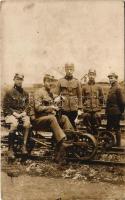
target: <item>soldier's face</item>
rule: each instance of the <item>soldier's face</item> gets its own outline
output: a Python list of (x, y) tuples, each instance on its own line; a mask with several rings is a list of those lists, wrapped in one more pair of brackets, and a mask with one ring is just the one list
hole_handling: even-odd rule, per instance
[(70, 68), (72, 69), (69, 68), (68, 70), (66, 67), (65, 71), (67, 76), (72, 76), (74, 72), (74, 69)]
[(96, 77), (94, 73), (89, 73), (88, 76), (89, 80), (91, 81), (95, 80), (95, 76)]
[(50, 89), (51, 87), (51, 80), (47, 79), (46, 79), (44, 83), (44, 85), (46, 89)]
[(19, 87), (22, 87), (23, 79), (19, 78), (15, 78), (14, 80), (14, 84)]
[(110, 76), (109, 79), (110, 84), (111, 84), (117, 81), (116, 77), (112, 76)]

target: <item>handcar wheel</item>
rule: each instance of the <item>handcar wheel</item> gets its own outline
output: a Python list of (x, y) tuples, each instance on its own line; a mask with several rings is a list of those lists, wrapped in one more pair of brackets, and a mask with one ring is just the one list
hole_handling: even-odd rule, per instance
[(104, 131), (100, 133), (99, 134), (98, 141), (100, 146), (101, 144), (101, 148), (102, 147), (106, 149), (113, 147), (116, 143), (116, 138), (114, 134), (112, 132), (108, 131)]
[(95, 155), (97, 150), (97, 142), (94, 136), (90, 134), (87, 133), (83, 134), (82, 132), (79, 136), (79, 138), (78, 142), (75, 143), (73, 147), (74, 156), (80, 160), (83, 160), (84, 161), (92, 159)]

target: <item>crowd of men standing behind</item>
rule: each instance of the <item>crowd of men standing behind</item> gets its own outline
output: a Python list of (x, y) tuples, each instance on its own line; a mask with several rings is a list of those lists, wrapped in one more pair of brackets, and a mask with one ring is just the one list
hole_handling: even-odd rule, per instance
[[(120, 128), (120, 120), (125, 108), (125, 98), (121, 89), (118, 83), (118, 78), (117, 74), (113, 73), (108, 75), (109, 81), (111, 86), (109, 90), (106, 102), (104, 98), (103, 89), (95, 83), (96, 71), (93, 69), (89, 69), (88, 74), (88, 83), (82, 87), (78, 79), (73, 76), (74, 70), (74, 64), (65, 64), (65, 76), (57, 81), (56, 94), (53, 94), (51, 90), (51, 79), (49, 75), (45, 75), (43, 80), (44, 86), (36, 91), (34, 95), (34, 105), (30, 111), (30, 114), (28, 111), (29, 100), (29, 96), (27, 92), (23, 89), (22, 84), (25, 75), (19, 74), (15, 74), (14, 79), (14, 87), (6, 93), (4, 98), (3, 105), (3, 110), (6, 122), (11, 124), (9, 135), (9, 157), (14, 157), (13, 147), (14, 139), (14, 132), (18, 125), (20, 118), (23, 122), (24, 128), (24, 144), (22, 148), (22, 153), (26, 154), (27, 152), (26, 146), (30, 124), (31, 122), (37, 129), (44, 130), (50, 130), (53, 132), (56, 139), (57, 140), (58, 152), (55, 159), (57, 162), (60, 158), (60, 154), (62, 147), (66, 149), (67, 145), (65, 142), (66, 135), (64, 129), (76, 129), (75, 121), (77, 117), (80, 113), (83, 113), (83, 123), (87, 128), (91, 117), (92, 110), (95, 114), (95, 121), (99, 126), (101, 123), (101, 119), (99, 113), (104, 105), (106, 106), (107, 126), (108, 131), (114, 130), (116, 134), (117, 146), (120, 146), (121, 141)], [(58, 107), (53, 103), (57, 96), (61, 96), (63, 100), (62, 100), (61, 104), (62, 108), (61, 118), (60, 123), (56, 117), (56, 112), (58, 111)]]

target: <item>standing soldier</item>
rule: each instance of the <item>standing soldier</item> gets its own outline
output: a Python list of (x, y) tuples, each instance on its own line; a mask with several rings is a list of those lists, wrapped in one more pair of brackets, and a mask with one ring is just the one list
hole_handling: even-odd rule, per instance
[(14, 87), (10, 90), (6, 92), (3, 102), (3, 111), (5, 118), (6, 123), (10, 123), (10, 130), (8, 139), (9, 145), (9, 150), (8, 157), (14, 159), (13, 144), (14, 146), (14, 135), (15, 131), (17, 128), (20, 118), (23, 122), (24, 132), (24, 141), (22, 149), (22, 153), (25, 154), (27, 153), (26, 147), (27, 139), (29, 131), (30, 125), (30, 119), (28, 115), (27, 115), (29, 100), (29, 96), (27, 92), (22, 88), (22, 84), (24, 77), (24, 75), (20, 74), (15, 74), (14, 79)]
[(75, 120), (78, 114), (78, 109), (82, 109), (82, 96), (81, 85), (79, 81), (75, 78), (73, 76), (74, 68), (74, 64), (66, 64), (65, 67), (66, 76), (58, 81), (57, 88), (57, 93), (58, 95), (62, 95), (64, 97), (64, 101), (62, 103), (62, 113), (65, 115), (67, 115), (71, 122), (74, 128), (75, 128)]
[[(97, 126), (100, 126), (101, 120), (100, 116), (98, 112), (101, 111), (101, 107), (103, 106), (104, 101), (104, 97), (103, 93), (102, 88), (95, 83), (96, 71), (91, 69), (89, 69), (88, 74), (88, 82), (84, 87), (83, 85), (82, 91), (83, 105), (84, 115), (83, 113), (84, 124), (88, 129), (91, 122), (91, 118), (92, 112), (94, 119), (96, 125), (97, 123)], [(89, 129), (88, 131), (90, 131)]]
[(121, 116), (124, 111), (125, 105), (125, 100), (123, 96), (123, 93), (118, 83), (118, 76), (114, 73), (112, 73), (108, 75), (109, 81), (111, 85), (111, 87), (110, 87), (107, 99), (106, 107), (107, 123), (107, 130), (111, 131), (113, 128), (116, 134), (116, 138), (117, 146), (120, 146), (121, 142), (120, 127), (120, 122)]

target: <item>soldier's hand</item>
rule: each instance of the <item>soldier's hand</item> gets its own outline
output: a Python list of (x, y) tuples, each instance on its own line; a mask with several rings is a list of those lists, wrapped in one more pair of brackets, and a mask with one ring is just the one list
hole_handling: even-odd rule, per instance
[(55, 110), (54, 107), (55, 106), (48, 106), (46, 110), (47, 113), (51, 113)]
[(17, 118), (17, 119), (21, 117), (21, 114), (15, 112), (14, 111), (13, 116)]
[(34, 121), (35, 119), (35, 115), (33, 115), (30, 117), (31, 121)]
[(83, 114), (83, 110), (81, 109), (79, 109), (78, 112), (78, 116), (82, 115)]
[(57, 96), (54, 100), (55, 103), (59, 103), (60, 101), (60, 96)]
[(57, 111), (59, 108), (56, 106), (52, 105), (48, 107), (51, 107), (49, 108), (53, 110), (51, 111)]
[(20, 117), (25, 117), (27, 115), (25, 111), (23, 112), (22, 112)]
[(53, 106), (53, 108), (56, 112), (57, 111), (59, 110), (58, 106)]

